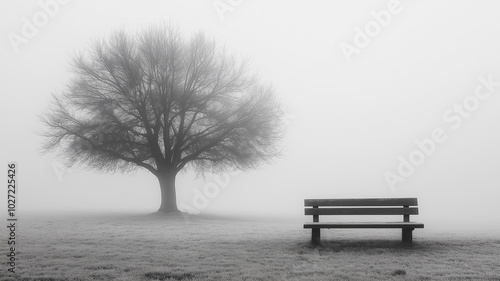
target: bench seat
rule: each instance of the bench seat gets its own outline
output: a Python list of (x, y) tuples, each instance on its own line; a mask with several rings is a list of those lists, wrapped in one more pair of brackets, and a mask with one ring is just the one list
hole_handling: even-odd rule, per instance
[(304, 224), (304, 228), (411, 228), (409, 229), (418, 228), (424, 228), (424, 224), (415, 222), (313, 222)]

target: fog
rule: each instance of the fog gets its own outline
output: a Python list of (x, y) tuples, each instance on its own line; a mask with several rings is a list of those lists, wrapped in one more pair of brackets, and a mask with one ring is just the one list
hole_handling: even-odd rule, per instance
[[(0, 12), (2, 77), (1, 125), (3, 129), (1, 151), (2, 163), (14, 161), (18, 164), (19, 214), (54, 212), (61, 214), (79, 212), (154, 212), (159, 206), (159, 186), (155, 177), (143, 169), (131, 174), (98, 174), (79, 167), (64, 171), (56, 154), (40, 154), (41, 137), (35, 133), (43, 129), (38, 116), (48, 108), (51, 94), (61, 94), (69, 80), (70, 57), (88, 47), (94, 39), (107, 35), (121, 27), (131, 30), (163, 22), (177, 23), (187, 35), (202, 30), (232, 50), (249, 57), (261, 80), (272, 83), (286, 107), (287, 133), (281, 144), (283, 156), (256, 170), (198, 177), (190, 170), (177, 177), (178, 206), (182, 210), (209, 214), (301, 219), (305, 221), (303, 199), (311, 198), (418, 197), (420, 213), (414, 220), (425, 223), (427, 228), (462, 228), (487, 229), (498, 226), (500, 134), (500, 52), (498, 2), (492, 1), (295, 1), (80, 1), (5, 1)], [(37, 24), (35, 30), (29, 30), (28, 24)]]

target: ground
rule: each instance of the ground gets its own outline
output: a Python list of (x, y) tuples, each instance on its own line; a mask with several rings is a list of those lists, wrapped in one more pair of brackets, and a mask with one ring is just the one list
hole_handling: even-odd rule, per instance
[(199, 217), (144, 215), (88, 216), (58, 217), (43, 216), (22, 217), (18, 223), (16, 255), (17, 259), (15, 279), (6, 277), (5, 258), (6, 249), (2, 246), (2, 272), (0, 280), (145, 280), (388, 280), (500, 280), (500, 232), (458, 234), (450, 232), (434, 232), (428, 229), (414, 230), (414, 245), (409, 247), (401, 244), (400, 230), (389, 229), (375, 230), (358, 229), (344, 230), (322, 230), (323, 247), (313, 247), (310, 243), (310, 230), (303, 229), (300, 221), (264, 221), (235, 219), (216, 217)]

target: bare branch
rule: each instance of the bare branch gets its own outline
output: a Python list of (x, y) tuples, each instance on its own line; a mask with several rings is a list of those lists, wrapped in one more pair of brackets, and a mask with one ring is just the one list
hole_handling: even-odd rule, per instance
[(189, 165), (199, 170), (214, 169), (220, 170), (237, 168), (244, 169), (252, 168), (278, 155), (277, 144), (283, 134), (283, 126), (280, 122), (282, 111), (271, 87), (261, 86), (256, 79), (248, 74), (248, 61), (229, 53), (226, 48), (219, 48), (212, 39), (208, 39), (201, 33), (194, 34), (189, 40), (185, 40), (177, 28), (170, 26), (144, 29), (136, 35), (120, 30), (108, 38), (96, 41), (87, 51), (73, 58), (73, 77), (64, 94), (54, 98), (51, 109), (41, 118), (46, 128), (43, 149), (47, 151), (59, 149), (69, 165), (79, 163), (99, 171), (130, 171), (137, 167), (145, 168), (156, 175), (170, 171), (177, 172)]

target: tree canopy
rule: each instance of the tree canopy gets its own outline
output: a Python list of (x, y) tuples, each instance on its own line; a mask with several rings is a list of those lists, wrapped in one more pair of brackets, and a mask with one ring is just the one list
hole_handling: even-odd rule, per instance
[(145, 29), (133, 34), (120, 30), (105, 38), (96, 41), (85, 51), (74, 56), (72, 62), (73, 75), (66, 90), (60, 95), (55, 95), (51, 107), (42, 118), (46, 129), (43, 134), (47, 138), (42, 148), (46, 151), (58, 150), (68, 166), (79, 164), (99, 172), (120, 171), (130, 171), (140, 167), (147, 169), (161, 181), (173, 183), (175, 196), (175, 175), (188, 166), (200, 172), (208, 170), (216, 172), (229, 169), (251, 169), (279, 155), (278, 141), (282, 138), (284, 130), (282, 119), (283, 111), (272, 86), (260, 83), (255, 75), (249, 73), (248, 60), (244, 60), (217, 45), (214, 39), (208, 39), (201, 31), (185, 40), (178, 28), (163, 25)]

